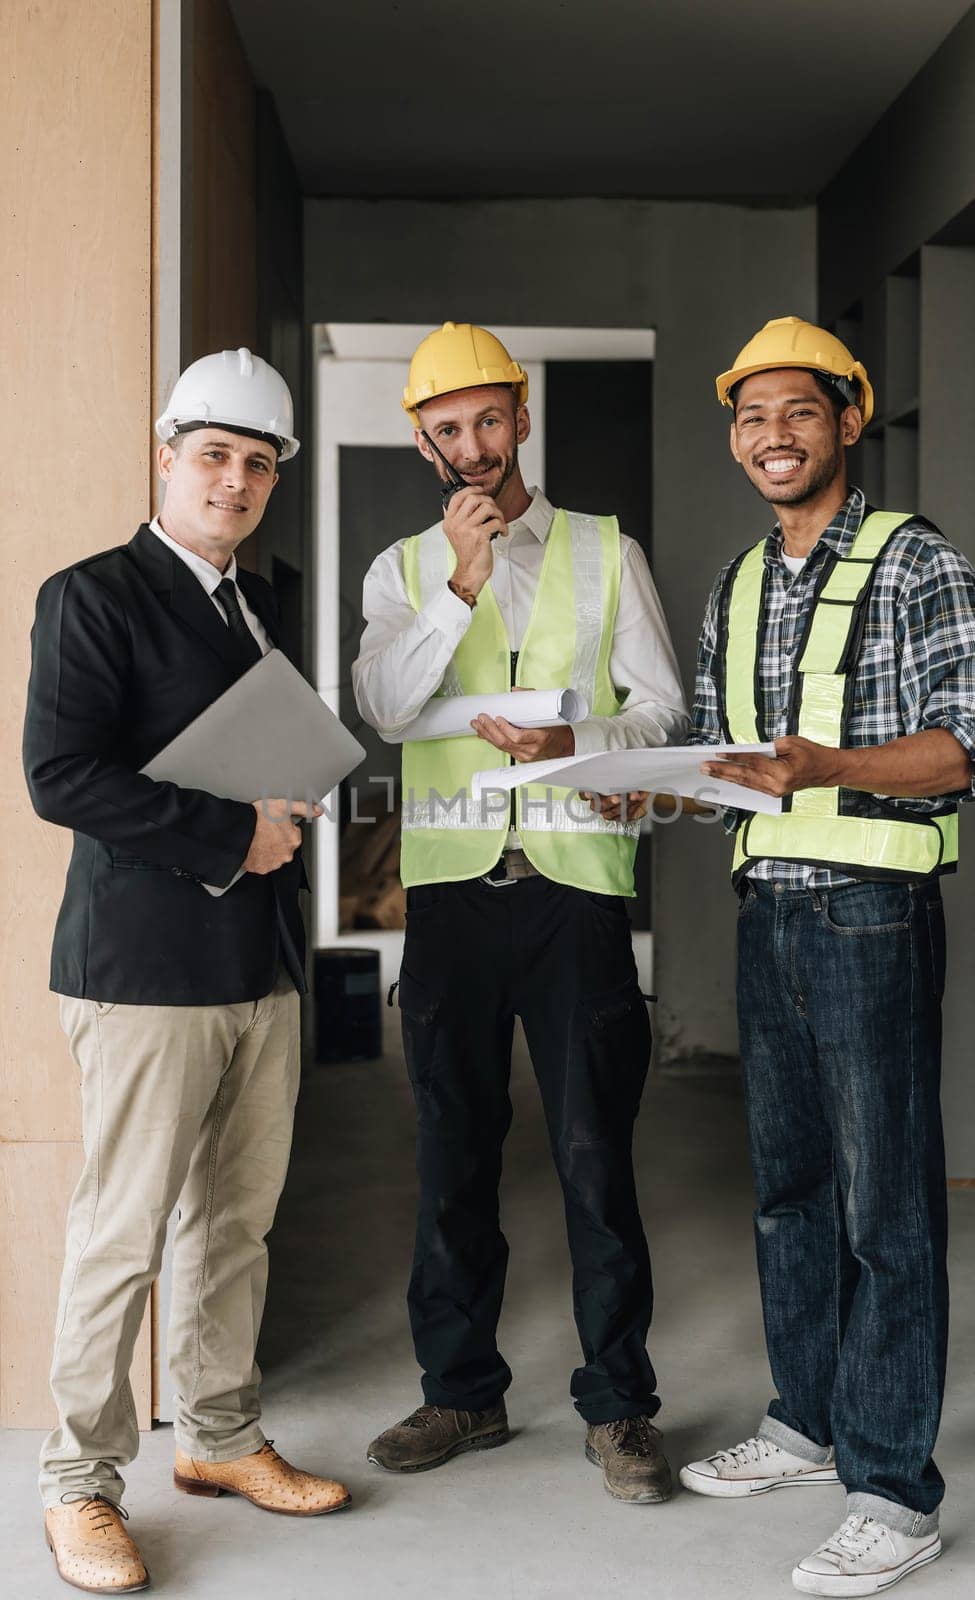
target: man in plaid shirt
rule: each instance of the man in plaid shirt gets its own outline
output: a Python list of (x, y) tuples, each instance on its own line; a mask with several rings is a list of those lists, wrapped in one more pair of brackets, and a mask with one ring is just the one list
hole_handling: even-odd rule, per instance
[[(838, 1531), (792, 1572), (796, 1589), (820, 1595), (872, 1594), (939, 1555), (938, 1509), (945, 1487), (932, 1458), (943, 1393), (947, 1331), (945, 1167), (939, 1102), (941, 1001), (945, 953), (939, 874), (954, 864), (957, 801), (972, 798), (975, 745), (975, 572), (923, 517), (871, 517), (862, 492), (847, 482), (845, 455), (873, 411), (869, 378), (841, 343), (823, 330), (789, 317), (766, 325), (718, 382), (719, 397), (732, 408), (731, 453), (780, 519), (766, 541), (719, 573), (710, 597), (698, 657), (694, 729), (699, 743), (775, 741), (776, 758), (745, 754), (706, 763), (701, 770), (784, 799), (782, 816), (752, 818), (744, 808), (726, 819), (738, 837), (739, 950), (738, 1011), (750, 1146), (758, 1198), (756, 1237), (768, 1351), (777, 1394), (755, 1436), (682, 1469), (682, 1483), (700, 1494), (740, 1498), (787, 1484), (844, 1483), (849, 1514)], [(838, 659), (814, 663), (815, 620), (827, 638), (842, 639)], [(808, 737), (808, 728), (833, 727), (834, 742)]]

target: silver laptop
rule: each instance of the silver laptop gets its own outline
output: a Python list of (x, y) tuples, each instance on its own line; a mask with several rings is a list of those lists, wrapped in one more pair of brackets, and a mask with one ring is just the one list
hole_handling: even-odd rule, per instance
[(365, 758), (365, 751), (279, 649), (275, 649), (263, 657), (141, 769), (149, 777), (208, 792), (218, 797), (243, 801), (277, 798), (320, 801)]

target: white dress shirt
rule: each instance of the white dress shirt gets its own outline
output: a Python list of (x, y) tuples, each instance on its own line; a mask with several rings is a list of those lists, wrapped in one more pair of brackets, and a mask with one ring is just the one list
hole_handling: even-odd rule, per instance
[[(363, 718), (382, 735), (397, 735), (420, 711), (435, 692), (474, 615), (470, 607), (447, 588), (418, 613), (409, 602), (403, 574), (403, 541), (397, 542), (375, 559), (364, 580), (363, 605), (366, 626), (352, 674), (356, 702)], [(684, 742), (690, 727), (679, 671), (664, 614), (642, 549), (631, 539), (621, 535), (621, 586), (609, 666), (612, 682), (625, 696), (616, 716), (591, 716), (574, 727), (576, 754)], [(522, 516), (509, 523), (509, 535), (493, 541), (494, 571), (490, 580), (513, 650), (519, 650), (528, 625), (555, 510), (540, 489), (533, 489), (531, 504)]]
[(234, 582), (242, 613), (249, 629), (260, 647), (262, 655), (267, 655), (273, 647), (263, 625), (249, 605), (240, 587), (236, 584), (237, 570), (236, 557), (233, 553), (225, 571), (221, 572), (203, 557), (181, 545), (169, 536), (155, 516), (149, 524), (150, 530), (190, 569), (206, 591), (222, 621), (229, 627), (227, 614), (215, 592), (220, 582), (226, 578)]

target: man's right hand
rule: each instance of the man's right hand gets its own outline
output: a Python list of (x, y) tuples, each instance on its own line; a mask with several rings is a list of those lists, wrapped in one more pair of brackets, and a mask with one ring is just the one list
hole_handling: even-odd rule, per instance
[(300, 829), (292, 819), (297, 816), (311, 820), (322, 815), (323, 806), (279, 798), (252, 802), (258, 819), (248, 853), (242, 865), (244, 871), (261, 875), (270, 873), (291, 861), (301, 841)]
[(588, 800), (592, 811), (606, 822), (634, 822), (645, 817), (648, 811), (651, 797), (650, 792), (640, 791), (632, 791), (625, 793), (603, 794), (580, 791), (580, 797)]
[(506, 520), (491, 497), (474, 485), (453, 494), (444, 515), (444, 531), (457, 556), (457, 565), (451, 581), (459, 587), (476, 596), (491, 576), (493, 569), (492, 534), (506, 536), (508, 531)]

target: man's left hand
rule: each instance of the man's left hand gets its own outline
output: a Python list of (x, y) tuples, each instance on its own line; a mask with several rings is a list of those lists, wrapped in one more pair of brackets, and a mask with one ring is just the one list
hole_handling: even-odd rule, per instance
[(472, 730), (482, 739), (514, 757), (515, 761), (523, 763), (573, 756), (575, 752), (574, 734), (571, 726), (565, 725), (539, 729), (517, 727), (502, 717), (494, 718), (482, 713), (471, 722)]
[(835, 787), (837, 783), (836, 767), (839, 751), (798, 736), (788, 736), (774, 740), (777, 755), (776, 759), (752, 754), (735, 755), (717, 758), (702, 765), (701, 771), (707, 775), (755, 789), (773, 796), (784, 797), (802, 789)]

